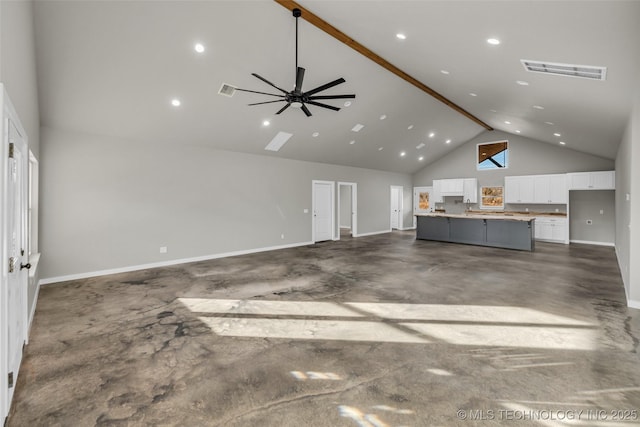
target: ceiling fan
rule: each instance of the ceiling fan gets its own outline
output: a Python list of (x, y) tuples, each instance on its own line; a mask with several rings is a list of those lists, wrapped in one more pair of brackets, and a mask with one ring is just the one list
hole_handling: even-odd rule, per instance
[(279, 87), (256, 73), (251, 74), (284, 94), (276, 94), (250, 90), (237, 88), (234, 90), (273, 96), (280, 98), (276, 100), (247, 104), (251, 106), (281, 102), (287, 103), (279, 110), (274, 114), (280, 114), (291, 106), (299, 108), (304, 112), (307, 117), (312, 116), (306, 104), (312, 105), (336, 111), (340, 111), (340, 108), (317, 101), (320, 100), (325, 100), (355, 98), (355, 94), (339, 95), (316, 95), (316, 94), (345, 82), (345, 78), (340, 78), (312, 89), (306, 92), (302, 90), (305, 69), (298, 66), (298, 19), (302, 14), (300, 9), (296, 8), (292, 11), (296, 21), (296, 52), (295, 56), (296, 66), (296, 77), (295, 86), (293, 90), (289, 92)]

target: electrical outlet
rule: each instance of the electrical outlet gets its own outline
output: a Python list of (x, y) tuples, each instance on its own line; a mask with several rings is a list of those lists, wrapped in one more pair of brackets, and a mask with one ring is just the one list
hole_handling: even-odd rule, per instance
[(525, 208), (525, 211), (528, 212), (529, 212), (529, 208)]
[(161, 246), (159, 250), (161, 254), (162, 253), (167, 253), (168, 251), (168, 250), (167, 246)]
[(603, 215), (604, 214), (604, 210), (602, 208), (600, 211), (600, 215)]
[(280, 238), (283, 239), (285, 238), (285, 235), (283, 234), (281, 234)]
[(557, 208), (556, 207), (555, 212), (559, 212), (559, 209)]
[(589, 219), (587, 221), (586, 219), (586, 224), (588, 225), (592, 225), (593, 223), (593, 221)]
[(309, 210), (305, 208), (303, 211), (303, 213), (307, 214), (309, 211)]

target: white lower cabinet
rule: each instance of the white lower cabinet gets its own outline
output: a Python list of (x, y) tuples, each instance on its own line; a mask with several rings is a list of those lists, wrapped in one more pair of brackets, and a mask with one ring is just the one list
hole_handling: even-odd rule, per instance
[(541, 217), (536, 217), (535, 224), (535, 239), (538, 240), (561, 243), (568, 243), (568, 222), (567, 218), (559, 218), (545, 216)]

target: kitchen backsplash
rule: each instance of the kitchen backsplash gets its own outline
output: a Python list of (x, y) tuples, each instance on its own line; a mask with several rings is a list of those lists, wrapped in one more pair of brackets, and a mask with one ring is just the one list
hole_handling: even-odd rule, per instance
[[(567, 204), (506, 204), (504, 210), (504, 211), (508, 212), (512, 211), (523, 212), (527, 211), (539, 213), (556, 212), (567, 213)], [(456, 214), (463, 213), (468, 208), (472, 210), (480, 210), (479, 202), (470, 204), (463, 203), (462, 198), (453, 196), (454, 197), (444, 197), (444, 203), (435, 203), (435, 209), (445, 209), (446, 212)]]

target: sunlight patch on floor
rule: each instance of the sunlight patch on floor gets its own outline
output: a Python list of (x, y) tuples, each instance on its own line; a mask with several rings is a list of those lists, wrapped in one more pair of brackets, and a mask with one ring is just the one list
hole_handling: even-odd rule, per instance
[(198, 319), (210, 327), (216, 334), (223, 336), (261, 337), (272, 338), (361, 341), (427, 344), (429, 341), (380, 322), (319, 320), (295, 319), (272, 319), (201, 317)]
[(594, 326), (589, 323), (524, 307), (498, 306), (451, 305), (429, 304), (370, 303), (361, 303), (349, 302), (345, 305), (389, 319), (445, 321), (468, 322), (485, 322), (527, 324), (544, 324), (576, 326)]
[(480, 325), (451, 324), (400, 323), (404, 326), (410, 328), (428, 336), (433, 337), (451, 344), (462, 345), (470, 345), (503, 346), (529, 348), (562, 349), (567, 350), (594, 350), (595, 332), (589, 329), (584, 329), (549, 327)]
[(314, 316), (337, 317), (361, 317), (363, 315), (334, 303), (326, 302), (304, 301), (276, 301), (225, 299), (187, 298), (177, 298), (181, 303), (191, 311), (197, 313), (226, 314), (249, 314), (272, 315), (299, 315)]

